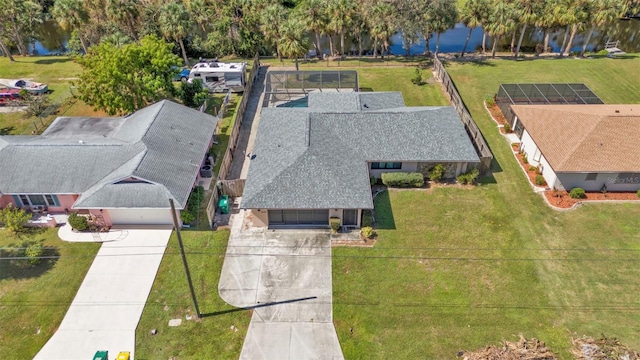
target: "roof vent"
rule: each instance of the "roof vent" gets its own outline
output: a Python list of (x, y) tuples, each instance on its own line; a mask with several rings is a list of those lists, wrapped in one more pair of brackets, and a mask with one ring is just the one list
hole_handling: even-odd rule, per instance
[(84, 144), (84, 140), (79, 140), (79, 144)]
[(615, 113), (620, 113), (620, 110), (615, 110)]

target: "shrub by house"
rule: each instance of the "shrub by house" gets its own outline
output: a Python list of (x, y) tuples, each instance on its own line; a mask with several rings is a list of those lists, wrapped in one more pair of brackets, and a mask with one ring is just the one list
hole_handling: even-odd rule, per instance
[(382, 181), (384, 185), (389, 187), (410, 188), (415, 188), (424, 186), (424, 178), (422, 173), (414, 172), (410, 173), (404, 172), (395, 172), (391, 173), (382, 173), (381, 175)]

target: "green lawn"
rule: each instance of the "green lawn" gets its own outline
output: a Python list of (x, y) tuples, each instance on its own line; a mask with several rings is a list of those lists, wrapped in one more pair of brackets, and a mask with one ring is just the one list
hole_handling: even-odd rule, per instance
[[(250, 320), (251, 312), (247, 310), (239, 310), (228, 305), (218, 296), (218, 283), (227, 243), (229, 231), (219, 231), (185, 231), (181, 232), (186, 251), (191, 275), (196, 293), (200, 311), (204, 315), (202, 319), (185, 320), (185, 315), (194, 313), (193, 306), (175, 234), (171, 238), (137, 329), (136, 336), (136, 359), (238, 359)], [(182, 317), (183, 323), (178, 327), (168, 327), (168, 320)], [(158, 333), (154, 335), (149, 334), (152, 329), (157, 329)]]
[(637, 325), (640, 321), (640, 301), (636, 295), (640, 269), (636, 265), (640, 256), (640, 207), (636, 204), (588, 204), (574, 211), (562, 212), (551, 210), (533, 193), (512, 155), (508, 143), (498, 133), (482, 106), (483, 97), (496, 93), (499, 83), (530, 82), (584, 82), (607, 103), (640, 102), (640, 91), (634, 85), (640, 83), (640, 57), (626, 59), (572, 59), (521, 61), (498, 60), (484, 63), (449, 64), (448, 69), (494, 153), (493, 176), (484, 179), (482, 185), (472, 189), (446, 187), (423, 191), (393, 191), (381, 194), (375, 201), (380, 237), (374, 249), (334, 248), (334, 319), (346, 359), (428, 358), (433, 359), (455, 358), (458, 350), (474, 350), (490, 344), (499, 344), (502, 339), (516, 340), (518, 334), (539, 338), (563, 358), (570, 358), (570, 336), (580, 335), (616, 337), (636, 350), (640, 349)]
[[(0, 325), (0, 359), (32, 359), (54, 333), (64, 316), (99, 248), (99, 244), (91, 243), (69, 243), (58, 239), (56, 229), (34, 230), (24, 233), (19, 237), (11, 235), (5, 230), (0, 230), (0, 271)], [(16, 249), (29, 242), (41, 242), (46, 249), (42, 256), (59, 256), (59, 258), (44, 260), (38, 265), (32, 266), (23, 260), (5, 258), (23, 256), (24, 250)]]

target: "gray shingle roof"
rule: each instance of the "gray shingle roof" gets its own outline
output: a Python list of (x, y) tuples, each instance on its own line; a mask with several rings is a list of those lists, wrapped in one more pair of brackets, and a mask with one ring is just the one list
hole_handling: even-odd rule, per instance
[(381, 109), (388, 109), (406, 106), (400, 92), (369, 92), (365, 93), (355, 92), (311, 92), (309, 98), (308, 105), (310, 109), (318, 110), (324, 112), (328, 111), (337, 112), (344, 112), (367, 111)]
[[(368, 161), (411, 161), (424, 162), (441, 161), (478, 162), (479, 158), (455, 110), (451, 107), (404, 107), (404, 103), (399, 107), (398, 96), (402, 102), (401, 93), (365, 93), (365, 101), (390, 107), (384, 110), (379, 107), (364, 109), (345, 104), (361, 103), (363, 94), (347, 93), (310, 93), (308, 103), (317, 106), (306, 108), (263, 108), (253, 153), (255, 157), (251, 162), (242, 201), (242, 208), (295, 208), (302, 209), (325, 208), (373, 208), (369, 182)], [(331, 110), (325, 111), (317, 107), (322, 103), (331, 104)], [(337, 100), (344, 95), (347, 100)], [(358, 108), (352, 112), (346, 108)]]
[[(0, 136), (0, 186), (0, 194), (82, 194), (77, 203), (78, 207), (86, 208), (97, 207), (105, 208), (138, 207), (164, 208), (168, 206), (168, 197), (174, 198), (177, 207), (184, 208), (215, 127), (215, 118), (172, 102), (164, 100), (123, 118), (105, 118), (103, 123), (94, 118), (59, 118), (40, 136)], [(148, 183), (124, 184), (113, 184), (118, 181), (130, 177), (141, 179)]]

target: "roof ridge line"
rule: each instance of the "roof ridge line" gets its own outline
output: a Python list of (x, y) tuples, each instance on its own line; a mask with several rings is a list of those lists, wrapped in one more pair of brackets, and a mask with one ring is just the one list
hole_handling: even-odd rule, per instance
[[(566, 154), (567, 154), (560, 163), (559, 169), (560, 168), (564, 167), (569, 160), (569, 159), (573, 157), (575, 153), (585, 139), (591, 136), (595, 129), (601, 121), (604, 121), (607, 116), (605, 115), (594, 115), (597, 117), (597, 121), (593, 121), (590, 126), (584, 134), (584, 136), (578, 141), (574, 142), (573, 146), (570, 149)], [(593, 113), (589, 115), (594, 116)]]

